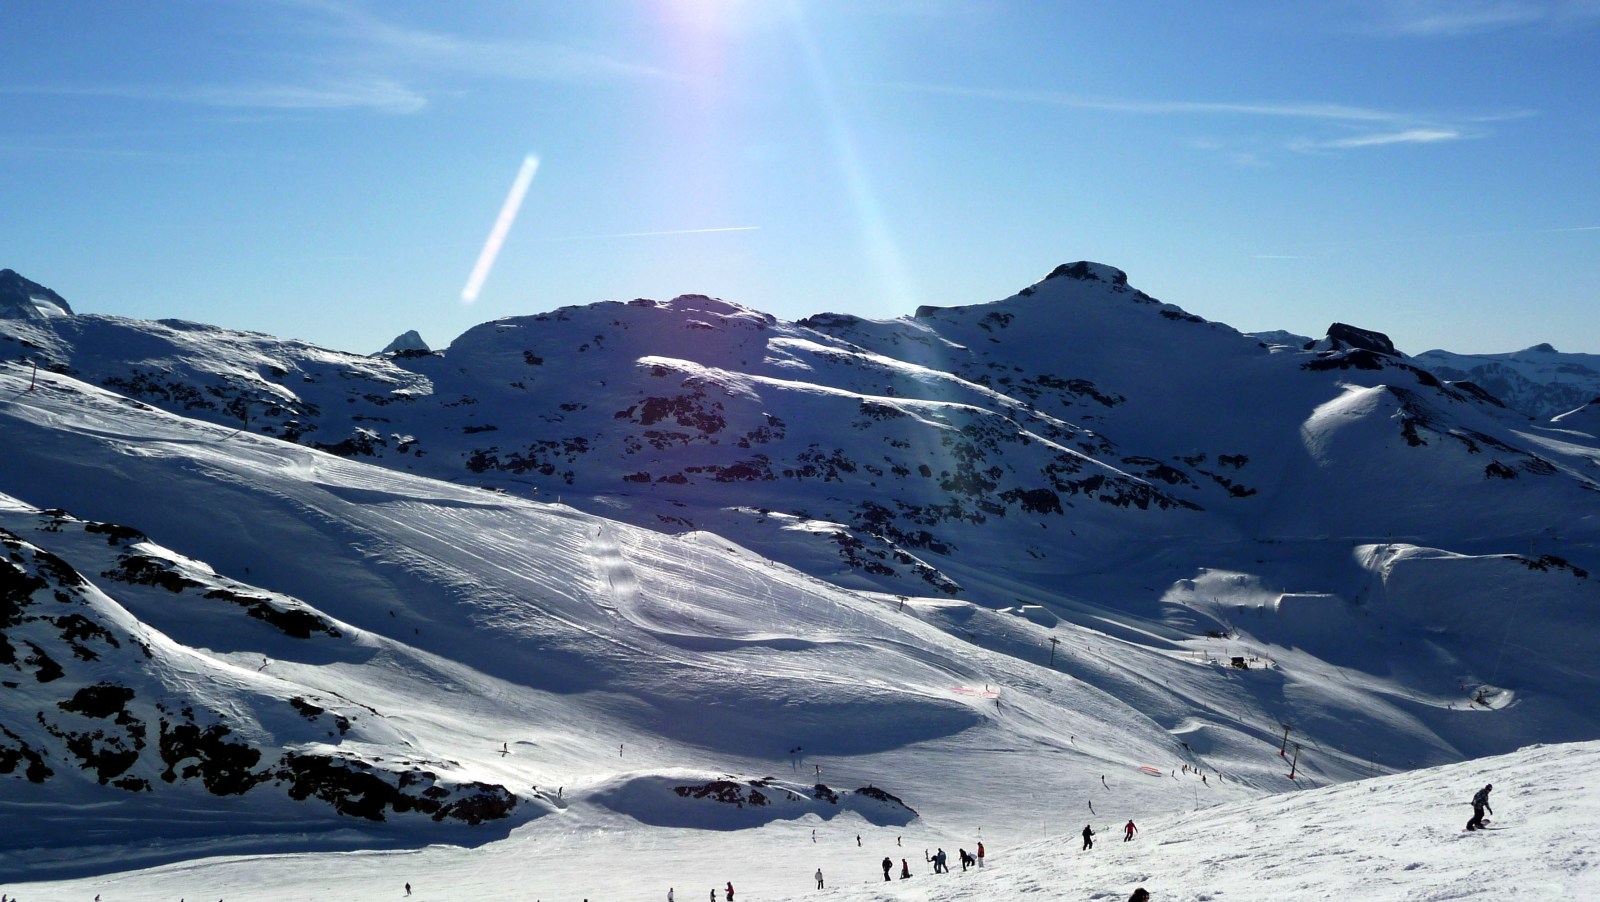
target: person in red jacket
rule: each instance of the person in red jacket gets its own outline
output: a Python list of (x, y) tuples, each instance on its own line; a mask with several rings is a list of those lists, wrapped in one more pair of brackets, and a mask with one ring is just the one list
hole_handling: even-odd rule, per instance
[(908, 879), (911, 875), (911, 874), (907, 860), (903, 858), (902, 861), (902, 868), (900, 876), (900, 879)]
[(985, 849), (983, 844), (981, 841), (977, 843), (976, 856), (977, 865), (980, 869), (983, 867), (985, 855)]
[(1125, 834), (1124, 841), (1131, 841), (1137, 831), (1137, 829), (1133, 821), (1130, 819), (1125, 826), (1124, 831)]
[(734, 898), (734, 890), (731, 881), (727, 883), (725, 891), (726, 902), (733, 902)]

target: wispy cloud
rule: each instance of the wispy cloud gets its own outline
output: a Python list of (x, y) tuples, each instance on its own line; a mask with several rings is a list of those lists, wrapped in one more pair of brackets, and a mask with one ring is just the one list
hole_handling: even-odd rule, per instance
[(1037, 90), (976, 88), (936, 84), (899, 82), (881, 84), (882, 87), (920, 92), (1022, 103), (1045, 104), (1074, 109), (1156, 115), (1228, 115), (1352, 122), (1398, 122), (1409, 118), (1404, 114), (1375, 108), (1329, 103), (1270, 103), (1149, 100), (1086, 97), (1069, 93)]
[(381, 80), (345, 80), (317, 84), (265, 83), (229, 85), (175, 86), (155, 85), (24, 85), (0, 87), (0, 94), (73, 97), (104, 97), (157, 102), (172, 102), (231, 108), (298, 110), (363, 108), (390, 113), (413, 113), (426, 106), (426, 98), (396, 82)]
[(1293, 149), (1308, 151), (1364, 148), (1398, 144), (1425, 144), (1459, 140), (1475, 136), (1454, 128), (1412, 128), (1399, 131), (1367, 134), (1320, 141), (1307, 141), (1290, 144)]
[(1600, 3), (1595, 0), (1376, 0), (1371, 14), (1377, 30), (1392, 36), (1433, 37), (1454, 37), (1517, 28), (1578, 26), (1600, 24)]
[[(1321, 126), (1335, 134), (1323, 137), (1292, 136), (1279, 139), (1279, 148), (1300, 152), (1351, 150), (1401, 144), (1434, 144), (1484, 136), (1485, 130), (1470, 125), (1533, 115), (1529, 112), (1444, 118), (1367, 106), (1320, 102), (1234, 102), (1100, 98), (1053, 91), (975, 88), (934, 84), (888, 83), (880, 87), (1012, 103), (1047, 105), (1068, 109), (1169, 117), (1214, 118), (1224, 117), (1295, 121)], [(1189, 142), (1198, 149), (1229, 153), (1236, 163), (1260, 164), (1259, 153), (1240, 154), (1215, 137)]]
[(188, 99), (213, 106), (265, 109), (341, 109), (362, 108), (383, 112), (404, 114), (417, 112), (427, 105), (427, 99), (421, 94), (397, 82), (382, 80), (359, 80), (340, 83), (317, 85), (272, 84), (200, 87), (186, 93)]
[(345, 0), (274, 0), (278, 7), (302, 14), (291, 26), (343, 46), (346, 64), (419, 73), (453, 72), (477, 76), (521, 80), (580, 80), (608, 77), (675, 77), (663, 70), (599, 52), (544, 40), (470, 37), (405, 24), (376, 14), (363, 5)]
[(622, 78), (676, 78), (671, 74), (639, 63), (549, 41), (495, 37), (471, 37), (402, 24), (350, 0), (275, 0), (236, 7), (253, 15), (241, 29), (252, 37), (235, 52), (242, 65), (259, 74), (223, 81), (210, 74), (192, 83), (137, 82), (102, 84), (39, 83), (0, 86), (0, 94), (116, 98), (240, 109), (275, 110), (356, 110), (399, 115), (414, 114), (428, 107), (432, 96), (461, 92), (472, 79), (528, 81), (577, 81)]

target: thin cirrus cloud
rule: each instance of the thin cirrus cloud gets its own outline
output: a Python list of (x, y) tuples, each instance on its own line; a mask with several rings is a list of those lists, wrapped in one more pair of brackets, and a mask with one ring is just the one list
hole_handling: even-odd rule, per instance
[(1482, 137), (1483, 130), (1467, 126), (1467, 122), (1487, 122), (1532, 115), (1525, 112), (1505, 115), (1462, 117), (1461, 125), (1408, 113), (1361, 106), (1320, 102), (1286, 103), (1138, 100), (1088, 97), (1052, 91), (973, 88), (934, 84), (893, 83), (880, 85), (887, 88), (1015, 103), (1047, 105), (1070, 109), (1150, 116), (1237, 117), (1319, 123), (1334, 129), (1363, 130), (1361, 134), (1324, 138), (1294, 137), (1283, 141), (1284, 148), (1300, 152), (1350, 150), (1400, 144), (1433, 144)]
[(1351, 149), (1400, 144), (1425, 144), (1459, 140), (1477, 136), (1454, 128), (1412, 128), (1399, 131), (1375, 133), (1321, 141), (1300, 141), (1291, 143), (1290, 148), (1305, 151)]
[(315, 40), (316, 48), (267, 55), (269, 74), (235, 82), (193, 83), (47, 84), (0, 86), (0, 94), (75, 97), (95, 97), (255, 110), (357, 110), (396, 115), (415, 114), (430, 105), (430, 95), (418, 84), (435, 85), (446, 76), (524, 81), (568, 81), (619, 78), (675, 78), (668, 72), (547, 41), (474, 39), (397, 24), (337, 0), (276, 0), (273, 7), (290, 12), (291, 18), (274, 26)]
[(1377, 31), (1398, 37), (1457, 37), (1526, 27), (1558, 27), (1600, 23), (1600, 4), (1593, 0), (1379, 0), (1371, 14)]
[(377, 15), (364, 7), (341, 0), (275, 0), (274, 5), (295, 15), (288, 28), (332, 43), (350, 64), (391, 70), (402, 69), (429, 74), (451, 72), (473, 76), (516, 80), (555, 81), (623, 77), (673, 78), (669, 72), (635, 62), (550, 41), (473, 38), (404, 24)]
[(184, 103), (227, 108), (294, 110), (345, 109), (368, 109), (389, 113), (415, 113), (426, 105), (428, 99), (397, 82), (377, 79), (352, 79), (314, 84), (264, 83), (229, 85), (173, 86), (157, 85), (39, 85), (0, 87), (0, 94), (73, 97), (96, 97), (157, 102)]

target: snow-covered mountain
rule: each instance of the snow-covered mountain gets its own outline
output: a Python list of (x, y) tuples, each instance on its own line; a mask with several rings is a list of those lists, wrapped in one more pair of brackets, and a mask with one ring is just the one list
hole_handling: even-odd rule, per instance
[[(992, 843), (1015, 846), (1065, 802), (1077, 813), (1103, 789), (1142, 816), (1600, 735), (1600, 679), (1583, 664), (1600, 638), (1596, 498), (1600, 442), (1577, 421), (1534, 426), (1475, 386), (1450, 384), (1387, 349), (1381, 334), (1342, 326), (1309, 350), (1268, 344), (1146, 296), (1114, 268), (1077, 262), (1003, 300), (880, 322), (827, 313), (793, 324), (705, 296), (604, 303), (482, 324), (443, 349), (363, 357), (199, 324), (84, 315), (0, 319), (0, 525), (9, 563), (0, 565), (0, 815), (53, 825), (0, 843), (0, 875), (66, 876), (224, 851), (555, 842), (582, 858), (581, 838), (607, 831), (648, 844), (692, 826), (759, 837), (800, 836), (798, 825), (956, 837), (984, 825)], [(1303, 754), (1291, 781), (1278, 754), (1286, 730)]]
[(1500, 354), (1463, 354), (1434, 349), (1417, 355), (1411, 361), (1444, 379), (1472, 381), (1516, 410), (1538, 420), (1545, 420), (1580, 407), (1600, 397), (1600, 355), (1558, 351), (1546, 342), (1518, 351)]
[(53, 291), (23, 277), (11, 269), (0, 269), (0, 318), (9, 319), (38, 320), (72, 315), (72, 311), (66, 300)]

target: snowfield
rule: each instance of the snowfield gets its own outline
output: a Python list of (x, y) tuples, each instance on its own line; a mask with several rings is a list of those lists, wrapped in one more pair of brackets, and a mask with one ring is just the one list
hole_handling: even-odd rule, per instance
[[(1381, 334), (1343, 327), (1310, 350), (1266, 345), (1137, 292), (1111, 267), (1077, 262), (1004, 300), (879, 323), (829, 313), (791, 324), (712, 297), (607, 303), (482, 324), (441, 353), (415, 348), (370, 359), (197, 324), (56, 313), (0, 321), (0, 824), (0, 891), (23, 900), (402, 899), (525, 899), (694, 901), (731, 880), (740, 898), (991, 899), (998, 895), (1119, 900), (1143, 884), (1155, 899), (1493, 899), (1540, 891), (1595, 897), (1600, 720), (1600, 447), (1574, 416), (1542, 426), (1394, 356)], [(989, 851), (982, 871), (933, 875), (921, 852), (977, 847)], [(1462, 834), (1472, 792), (1492, 780), (1498, 830)], [(910, 863), (914, 879), (882, 881), (883, 856)], [(1078, 850), (1085, 823), (1100, 833), (1093, 851)]]
[[(404, 898), (406, 882), (417, 900), (579, 899), (663, 902), (670, 887), (676, 900), (698, 900), (731, 880), (740, 899), (893, 901), (1025, 898), (1119, 902), (1141, 885), (1159, 902), (1252, 900), (1376, 902), (1600, 897), (1600, 742), (1531, 747), (1509, 755), (1316, 789), (1147, 817), (1113, 790), (1101, 795), (1097, 816), (1041, 803), (1034, 822), (1008, 825), (1015, 842), (993, 840), (996, 824), (949, 832), (876, 824), (852, 814), (826, 821), (810, 815), (753, 830), (671, 829), (617, 819), (545, 833), (526, 827), (500, 842), (477, 848), (434, 846), (413, 851), (250, 856), (225, 855), (111, 876), (70, 881), (5, 884), (10, 896), (25, 902), (83, 899), (98, 894), (107, 902), (219, 897), (234, 902), (341, 899), (359, 902)], [(935, 875), (922, 853), (943, 848), (954, 863), (958, 848), (973, 851), (985, 841), (985, 868)], [(1473, 792), (1492, 782), (1490, 830), (1464, 832)], [(886, 856), (911, 864), (912, 879), (882, 882), (879, 862)], [(1192, 788), (1181, 778), (1158, 778), (1172, 796), (1187, 796)], [(1094, 849), (1081, 851), (1081, 822), (1096, 829)], [(1131, 817), (1139, 828), (1133, 842), (1122, 842), (1122, 826)], [(958, 773), (948, 784), (951, 794), (974, 791)], [(1025, 780), (1033, 768), (1020, 764), (1010, 777)], [(812, 878), (820, 867), (827, 887), (816, 891)], [(1117, 784), (1142, 778), (1117, 774)]]

